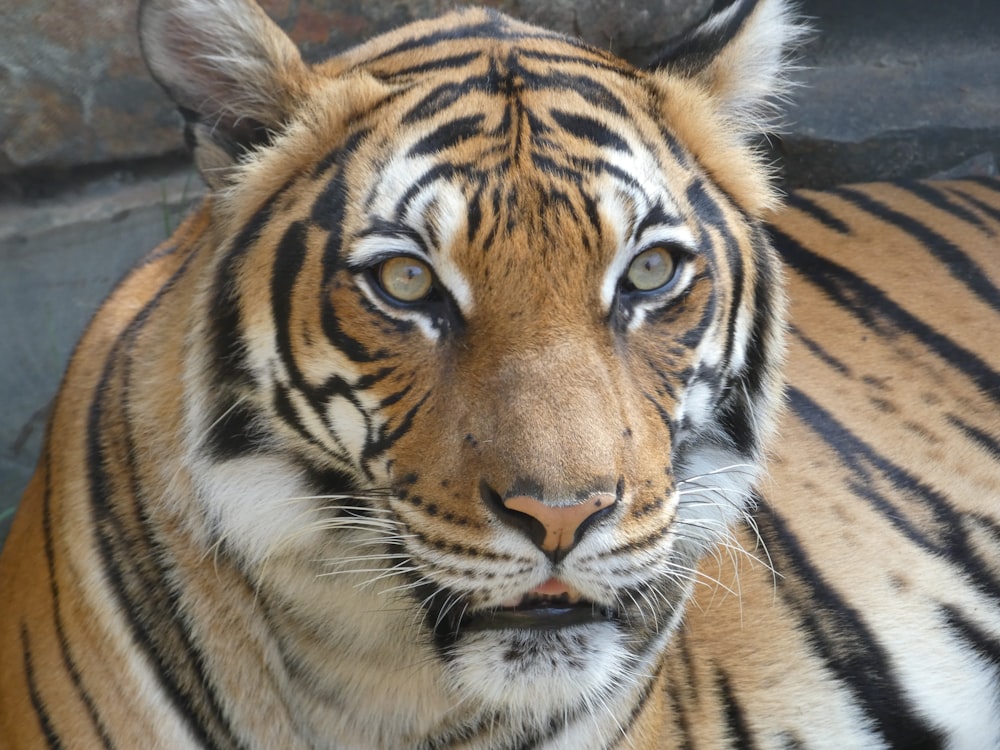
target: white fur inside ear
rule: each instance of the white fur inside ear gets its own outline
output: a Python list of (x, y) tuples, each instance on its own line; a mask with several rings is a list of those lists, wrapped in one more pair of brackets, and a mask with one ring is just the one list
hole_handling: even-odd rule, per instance
[[(704, 56), (706, 48), (719, 45), (711, 59), (698, 65), (688, 65), (682, 50), (674, 60), (667, 62), (667, 69), (691, 76), (703, 84), (716, 103), (718, 113), (746, 137), (775, 130), (778, 126), (776, 115), (791, 86), (789, 75), (796, 68), (791, 59), (793, 53), (806, 39), (811, 29), (797, 16), (794, 5), (786, 0), (737, 0), (690, 32), (681, 49), (697, 50), (696, 54)], [(725, 31), (733, 23), (739, 23), (734, 33)], [(733, 35), (727, 40), (715, 40), (728, 33)], [(740, 24), (737, 19), (745, 12), (746, 16)], [(747, 12), (747, 5), (754, 6)]]
[(744, 23), (740, 32), (713, 63), (713, 66), (724, 66), (724, 70), (714, 70), (717, 94), (724, 100), (728, 116), (737, 122), (753, 122), (757, 130), (768, 130), (774, 127), (773, 117), (775, 106), (784, 99), (790, 86), (788, 75), (794, 67), (789, 58), (790, 53), (801, 44), (809, 29), (797, 18), (788, 3), (781, 0), (762, 0)]
[(144, 57), (152, 73), (179, 105), (203, 115), (206, 121), (219, 120), (237, 122), (242, 118), (249, 118), (266, 125), (274, 125), (282, 120), (282, 104), (289, 94), (285, 89), (289, 78), (305, 70), (296, 46), (256, 4), (241, 0), (145, 0), (140, 6), (140, 35)]

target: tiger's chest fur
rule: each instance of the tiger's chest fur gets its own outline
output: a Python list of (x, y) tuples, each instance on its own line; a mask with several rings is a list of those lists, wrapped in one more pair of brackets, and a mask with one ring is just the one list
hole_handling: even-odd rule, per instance
[(11, 746), (371, 748), (976, 747), (1000, 743), (999, 360), (1000, 190), (995, 180), (855, 187), (795, 195), (770, 224), (777, 198), (752, 140), (782, 84), (783, 54), (802, 32), (781, 1), (735, 2), (703, 22), (647, 72), (576, 41), (476, 9), (409, 26), (312, 67), (259, 9), (240, 0), (145, 0), (141, 35), (150, 69), (180, 106), (210, 197), (173, 237), (127, 276), (98, 313), (74, 356), (55, 406), (46, 446), (0, 562), (0, 736)]

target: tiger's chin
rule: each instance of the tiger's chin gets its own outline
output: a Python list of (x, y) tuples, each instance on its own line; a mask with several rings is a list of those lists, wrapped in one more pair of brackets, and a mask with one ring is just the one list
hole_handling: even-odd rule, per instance
[(658, 628), (634, 612), (591, 601), (574, 588), (552, 579), (531, 591), (495, 607), (462, 612), (461, 616), (438, 617), (434, 633), (446, 656), (447, 668), (458, 694), (469, 696), (488, 710), (541, 726), (554, 716), (569, 717), (606, 711), (608, 706), (641, 687), (652, 671), (645, 658), (657, 652), (656, 645), (664, 643), (676, 625), (675, 617)]
[(566, 716), (607, 705), (612, 695), (626, 692), (641, 680), (636, 657), (626, 646), (626, 638), (620, 628), (610, 619), (598, 617), (575, 623), (561, 613), (548, 618), (538, 615), (539, 627), (505, 627), (506, 617), (493, 617), (472, 623), (461, 631), (449, 652), (448, 671), (459, 693), (498, 713), (519, 718), (533, 724), (543, 724), (554, 715)]

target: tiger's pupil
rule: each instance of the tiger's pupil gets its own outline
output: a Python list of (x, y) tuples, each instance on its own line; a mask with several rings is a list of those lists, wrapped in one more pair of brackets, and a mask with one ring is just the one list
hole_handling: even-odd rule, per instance
[(427, 265), (420, 261), (411, 257), (403, 256), (397, 256), (383, 262), (380, 266), (378, 272), (379, 283), (388, 295), (402, 302), (416, 302), (428, 296), (432, 288), (432, 274)]
[(630, 265), (626, 276), (629, 283), (634, 289), (641, 291), (651, 291), (664, 286), (674, 277), (677, 265), (671, 252), (662, 247), (655, 247), (646, 250), (635, 257)]

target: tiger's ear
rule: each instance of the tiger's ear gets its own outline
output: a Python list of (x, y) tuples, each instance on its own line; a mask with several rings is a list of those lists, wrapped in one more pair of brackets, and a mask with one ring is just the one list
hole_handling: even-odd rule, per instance
[(265, 142), (286, 123), (303, 93), (309, 72), (293, 42), (255, 3), (244, 0), (141, 0), (139, 26), (142, 51), (152, 75), (174, 100), (186, 121), (186, 139), (206, 183), (213, 188), (222, 186), (241, 154)]
[(760, 135), (775, 129), (779, 103), (788, 91), (789, 56), (808, 34), (809, 28), (798, 20), (788, 0), (733, 0), (670, 45), (653, 65), (652, 77), (661, 90), (662, 114), (666, 124), (714, 180), (752, 216), (762, 217), (781, 203), (771, 177), (772, 167), (756, 146)]
[(662, 73), (689, 79), (699, 84), (710, 95), (718, 114), (746, 137), (770, 130), (776, 105), (785, 95), (789, 86), (787, 75), (791, 67), (789, 56), (808, 34), (808, 27), (796, 17), (791, 3), (786, 0), (734, 0), (711, 13), (702, 22), (672, 42), (652, 67)]

